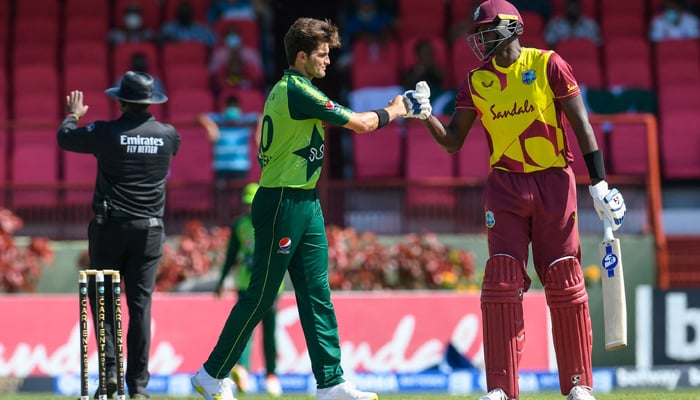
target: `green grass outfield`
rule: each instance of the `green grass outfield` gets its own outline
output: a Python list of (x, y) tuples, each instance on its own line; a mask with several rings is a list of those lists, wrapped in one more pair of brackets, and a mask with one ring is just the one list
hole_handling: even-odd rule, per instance
[[(627, 392), (617, 391), (606, 394), (596, 394), (596, 400), (700, 400), (700, 391), (696, 390), (694, 391), (631, 391)], [(402, 395), (380, 395), (380, 400), (429, 400), (452, 399), (476, 399), (479, 395), (459, 396), (452, 396), (445, 394), (428, 394)], [(2, 394), (0, 397), (4, 400), (75, 400), (77, 397), (64, 397), (52, 395), (46, 395), (31, 393), (20, 395), (16, 394), (10, 395)], [(275, 397), (260, 395), (237, 395), (238, 400), (282, 400), (286, 399), (297, 400), (313, 400), (316, 398), (308, 395), (294, 394), (275, 398)], [(521, 400), (537, 400), (564, 399), (564, 397), (558, 393), (550, 392), (544, 393), (526, 393), (521, 396)], [(202, 397), (176, 397), (152, 396), (152, 400), (202, 400)]]

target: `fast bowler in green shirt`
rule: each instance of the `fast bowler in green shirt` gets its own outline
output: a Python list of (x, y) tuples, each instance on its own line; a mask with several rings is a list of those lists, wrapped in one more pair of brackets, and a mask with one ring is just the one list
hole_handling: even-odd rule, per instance
[(274, 303), (279, 288), (287, 271), (294, 287), (301, 325), (303, 329), (320, 400), (377, 400), (377, 394), (357, 390), (343, 380), (337, 323), (328, 280), (328, 248), (323, 214), (315, 188), (321, 172), (325, 152), (323, 123), (341, 126), (359, 133), (371, 132), (406, 114), (407, 110), (402, 95), (396, 95), (385, 108), (357, 113), (332, 101), (310, 82), (315, 78), (323, 78), (330, 63), (329, 51), (340, 45), (338, 30), (331, 22), (301, 17), (290, 28), (283, 39), (289, 67), (267, 97), (262, 118), (262, 128), (259, 155), (262, 171), (260, 186), (253, 201), (252, 218), (255, 231), (253, 266), (248, 290), (234, 306), (208, 359), (192, 380), (194, 388), (207, 399), (234, 400), (226, 379), (243, 351), (250, 335), (261, 318)]

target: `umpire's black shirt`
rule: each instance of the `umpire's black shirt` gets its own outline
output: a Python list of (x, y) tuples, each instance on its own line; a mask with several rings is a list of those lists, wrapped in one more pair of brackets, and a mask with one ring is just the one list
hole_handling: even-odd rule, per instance
[(65, 150), (81, 153), (91, 153), (96, 156), (98, 164), (96, 182), (93, 199), (93, 209), (108, 196), (113, 210), (119, 210), (135, 217), (149, 218), (154, 217), (163, 218), (165, 199), (165, 186), (171, 159), (178, 151), (181, 139), (173, 126), (156, 121), (149, 112), (125, 112), (119, 119), (111, 121), (98, 121), (81, 128), (77, 128), (77, 119), (71, 115), (65, 118), (58, 131), (58, 145)]

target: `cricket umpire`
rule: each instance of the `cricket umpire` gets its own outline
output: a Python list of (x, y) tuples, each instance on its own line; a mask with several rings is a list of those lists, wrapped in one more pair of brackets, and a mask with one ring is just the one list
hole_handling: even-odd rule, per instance
[[(122, 114), (118, 119), (110, 121), (98, 121), (79, 128), (78, 121), (87, 114), (89, 106), (83, 103), (83, 92), (74, 89), (67, 97), (67, 115), (60, 127), (57, 136), (59, 146), (64, 150), (95, 155), (97, 159), (97, 173), (92, 204), (94, 216), (89, 225), (88, 232), (90, 267), (98, 269), (118, 269), (122, 277), (129, 315), (127, 338), (127, 367), (125, 378), (130, 398), (149, 398), (146, 390), (150, 375), (148, 370), (151, 330), (151, 306), (157, 270), (164, 240), (163, 216), (164, 212), (166, 179), (173, 156), (177, 153), (181, 140), (179, 135), (171, 125), (159, 122), (148, 111), (149, 105), (167, 102), (167, 96), (153, 90), (153, 78), (145, 73), (128, 71), (122, 78), (119, 86), (108, 89), (104, 93), (118, 100)], [(108, 398), (116, 391), (117, 364), (113, 338), (113, 310), (106, 308), (106, 363), (108, 382)], [(90, 281), (89, 296), (94, 320), (95, 312), (95, 283)], [(106, 302), (111, 305), (112, 293), (106, 292)]]

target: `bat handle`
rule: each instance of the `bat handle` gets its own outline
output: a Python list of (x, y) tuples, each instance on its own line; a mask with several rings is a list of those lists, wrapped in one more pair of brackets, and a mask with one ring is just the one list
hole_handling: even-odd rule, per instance
[(610, 241), (614, 240), (614, 238), (612, 226), (611, 222), (605, 217), (603, 219), (603, 241)]

